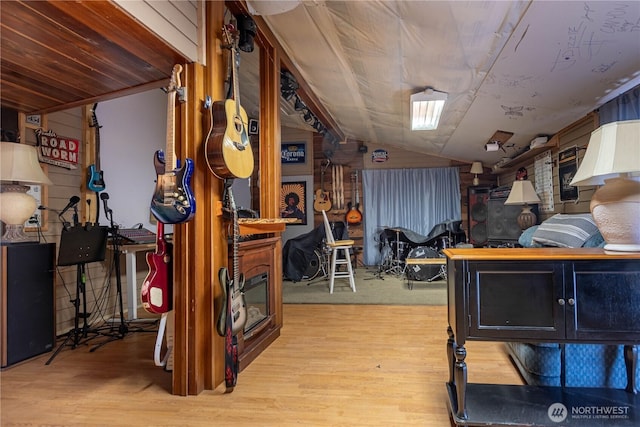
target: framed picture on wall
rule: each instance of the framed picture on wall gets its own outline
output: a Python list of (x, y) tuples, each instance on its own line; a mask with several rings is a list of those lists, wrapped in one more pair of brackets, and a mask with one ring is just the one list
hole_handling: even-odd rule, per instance
[(290, 224), (293, 225), (307, 225), (307, 202), (306, 181), (297, 181), (295, 182), (284, 182), (281, 184), (280, 199), (280, 214), (282, 218), (295, 218), (296, 222)]
[(558, 157), (558, 174), (560, 194), (560, 201), (573, 201), (578, 200), (578, 188), (570, 185), (570, 184), (577, 170), (577, 146), (574, 146), (559, 152)]

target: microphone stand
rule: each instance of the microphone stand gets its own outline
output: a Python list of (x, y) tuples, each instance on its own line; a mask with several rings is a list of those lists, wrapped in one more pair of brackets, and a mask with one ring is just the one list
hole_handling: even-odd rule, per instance
[(119, 306), (120, 324), (118, 330), (118, 335), (114, 335), (112, 339), (97, 345), (90, 350), (92, 352), (99, 348), (106, 343), (116, 339), (123, 339), (128, 332), (128, 327), (125, 321), (124, 314), (122, 291), (121, 270), (120, 258), (122, 253), (121, 248), (121, 238), (118, 232), (119, 225), (113, 221), (113, 211), (107, 207), (108, 194), (104, 193), (101, 197), (104, 203), (104, 209), (105, 215), (109, 221), (109, 231), (112, 237), (112, 243), (113, 263), (115, 267), (117, 298)]
[[(87, 310), (86, 289), (86, 275), (85, 262), (80, 262), (76, 264), (76, 294), (74, 299), (70, 301), (73, 304), (75, 313), (74, 318), (74, 328), (69, 331), (64, 341), (44, 364), (48, 366), (65, 346), (70, 345), (72, 349), (76, 349), (84, 338), (85, 343), (102, 334), (98, 330), (90, 328), (88, 321), (90, 314)], [(64, 212), (60, 212), (58, 216), (62, 222), (65, 231), (69, 231), (69, 224), (63, 216)], [(77, 206), (74, 206), (74, 216), (73, 214), (74, 227), (79, 226), (79, 222)], [(83, 312), (80, 312), (80, 305), (82, 299)], [(83, 324), (80, 328), (80, 318), (83, 318)], [(91, 337), (88, 337), (88, 333), (95, 334)]]

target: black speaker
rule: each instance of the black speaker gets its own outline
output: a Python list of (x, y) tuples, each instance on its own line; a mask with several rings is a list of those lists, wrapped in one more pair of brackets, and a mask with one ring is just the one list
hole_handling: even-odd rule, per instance
[(468, 187), (468, 230), (469, 242), (475, 246), (483, 246), (487, 241), (487, 230), (488, 208), (488, 204), (490, 189), (489, 187)]
[[(517, 218), (520, 214), (522, 210), (522, 206), (516, 205), (505, 205), (506, 198), (489, 198), (488, 203), (487, 241), (504, 242), (516, 242), (519, 238), (522, 232), (520, 227), (517, 222)], [(538, 216), (538, 205), (532, 205), (530, 210)]]
[(8, 245), (2, 247), (3, 256), (2, 293), (6, 295), (0, 308), (3, 323), (2, 332), (2, 368), (52, 350), (55, 342), (54, 303), (54, 265), (55, 243), (40, 244), (34, 243)]

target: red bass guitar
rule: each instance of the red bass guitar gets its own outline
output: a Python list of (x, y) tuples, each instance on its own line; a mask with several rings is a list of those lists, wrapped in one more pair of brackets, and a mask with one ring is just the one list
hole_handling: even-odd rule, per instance
[(144, 309), (151, 313), (160, 314), (169, 312), (172, 308), (172, 244), (165, 241), (164, 234), (164, 223), (158, 221), (157, 226), (156, 247), (156, 251), (147, 253), (146, 259), (149, 267), (149, 271), (143, 283), (141, 290), (141, 299)]

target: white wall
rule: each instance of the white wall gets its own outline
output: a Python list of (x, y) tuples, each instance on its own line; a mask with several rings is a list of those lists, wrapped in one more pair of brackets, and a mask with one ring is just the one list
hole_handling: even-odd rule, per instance
[[(114, 220), (122, 228), (129, 228), (139, 223), (155, 233), (156, 225), (151, 223), (150, 212), (150, 204), (155, 188), (156, 173), (153, 163), (154, 153), (159, 149), (166, 150), (167, 96), (161, 89), (155, 89), (150, 91), (99, 103), (96, 110), (96, 116), (100, 127), (100, 160), (106, 186), (105, 192), (109, 194), (108, 205), (113, 211)], [(101, 206), (100, 224), (108, 224)], [(171, 226), (166, 226), (164, 232), (172, 232)]]

